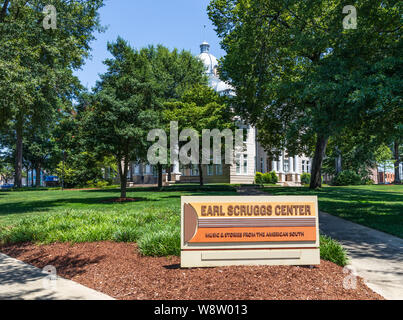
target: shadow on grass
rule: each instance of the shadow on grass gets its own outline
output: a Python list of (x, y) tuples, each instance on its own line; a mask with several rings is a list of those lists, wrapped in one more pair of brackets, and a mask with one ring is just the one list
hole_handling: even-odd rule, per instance
[(316, 190), (312, 190), (306, 187), (268, 187), (263, 189), (266, 193), (267, 192), (271, 193), (275, 195), (317, 195), (320, 197), (326, 196), (330, 198), (334, 198), (338, 200), (347, 201), (368, 201), (389, 202), (393, 202), (402, 201), (402, 195), (398, 193), (394, 192), (385, 192), (381, 190), (353, 189), (355, 188), (329, 187)]
[[(49, 190), (49, 197), (45, 194), (34, 200), (30, 200), (30, 193), (25, 197), (21, 197), (17, 200), (12, 199), (10, 202), (2, 202), (0, 205), (0, 217), (16, 214), (22, 214), (36, 212), (48, 212), (55, 209), (71, 208), (84, 209), (89, 209), (93, 206), (97, 208), (107, 209), (120, 208), (120, 206), (126, 206), (130, 207), (139, 203), (157, 203), (161, 201), (178, 200), (178, 205), (181, 195), (185, 195), (202, 196), (208, 193), (215, 195), (235, 195), (235, 188), (227, 185), (210, 185), (202, 187), (198, 185), (177, 185), (179, 186), (165, 187), (161, 192), (158, 188), (152, 187), (131, 188), (127, 190), (127, 197), (138, 199), (133, 202), (124, 202), (122, 203), (110, 201), (119, 197), (120, 193), (120, 189), (88, 190), (66, 191), (65, 195), (62, 190), (55, 193)], [(12, 193), (4, 193), (9, 197)]]
[(275, 195), (307, 195), (318, 196), (319, 206), (320, 210), (365, 226), (389, 233), (402, 238), (403, 236), (403, 200), (402, 193), (398, 191), (385, 189), (380, 186), (374, 186), (370, 189), (363, 187), (327, 187), (317, 190), (311, 190), (305, 187), (271, 187), (263, 189), (266, 192)]
[[(197, 184), (182, 184), (184, 185), (178, 184), (180, 185), (175, 185), (167, 187), (157, 188), (159, 187), (142, 187), (128, 188), (127, 191), (132, 193), (141, 192), (154, 192), (158, 193), (165, 192), (213, 192), (217, 191), (236, 192), (236, 187), (229, 185), (209, 185), (201, 186)], [(105, 193), (120, 192), (120, 189), (116, 188), (114, 189), (105, 189), (97, 190), (99, 189), (89, 190), (84, 190), (81, 192), (101, 192)]]
[[(155, 199), (140, 197), (135, 197), (137, 201), (131, 202), (115, 202), (109, 201), (119, 197), (95, 197), (93, 198), (81, 198), (45, 200), (41, 200), (18, 202), (6, 203), (0, 205), (0, 216), (5, 216), (11, 214), (25, 213), (41, 211), (49, 211), (53, 208), (60, 207), (70, 204), (93, 205), (101, 205), (106, 207), (121, 206), (128, 204), (143, 202), (155, 202), (159, 199)], [(66, 207), (67, 210), (70, 207)]]

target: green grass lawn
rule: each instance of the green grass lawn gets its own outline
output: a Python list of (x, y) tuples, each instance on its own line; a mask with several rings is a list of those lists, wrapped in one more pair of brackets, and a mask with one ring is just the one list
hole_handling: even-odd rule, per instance
[[(112, 203), (107, 200), (121, 196), (118, 189), (69, 191), (65, 190), (0, 191), (0, 244), (30, 242), (47, 244), (57, 242), (91, 242), (108, 240), (122, 242), (136, 242), (142, 254), (154, 256), (180, 255), (180, 197), (188, 195), (212, 196), (225, 195), (240, 195), (236, 191), (236, 186), (224, 185), (208, 185), (202, 188), (197, 185), (178, 185), (166, 188), (162, 191), (152, 188), (139, 188), (129, 189), (126, 197), (135, 198), (139, 201), (124, 203)], [(344, 203), (344, 195), (354, 193), (340, 189), (326, 189), (322, 191), (313, 193), (306, 189), (269, 187), (265, 189), (274, 194), (319, 194), (321, 210), (343, 214), (351, 206)], [(337, 242), (325, 237), (321, 237), (321, 258), (343, 265), (347, 264), (347, 258), (344, 250)], [(386, 201), (396, 202), (401, 193), (401, 188), (399, 193), (393, 194), (385, 193), (394, 199), (386, 199), (386, 195), (377, 195), (378, 192), (368, 190), (376, 199), (380, 198)], [(355, 196), (355, 201), (371, 201), (368, 197), (362, 198), (363, 194)], [(380, 203), (370, 205), (378, 208)], [(384, 206), (393, 206), (389, 202)]]
[(154, 188), (136, 188), (128, 190), (127, 197), (136, 198), (137, 202), (117, 203), (111, 203), (107, 201), (120, 196), (119, 190), (98, 190), (66, 191), (56, 190), (0, 192), (0, 243), (12, 243), (33, 242), (40, 243), (69, 242), (91, 242), (107, 240), (130, 242), (137, 242), (142, 253), (146, 255), (166, 256), (167, 255), (180, 255), (180, 197), (187, 195), (237, 195), (235, 187), (227, 185), (211, 185), (201, 188), (196, 185), (178, 185), (159, 191)]
[(178, 185), (166, 188), (161, 192), (154, 188), (138, 188), (128, 189), (127, 197), (139, 199), (137, 202), (120, 203), (112, 203), (106, 202), (112, 198), (117, 198), (121, 195), (118, 189), (93, 190), (72, 190), (68, 191), (54, 190), (49, 191), (45, 189), (40, 191), (33, 190), (29, 191), (0, 191), (0, 225), (9, 225), (14, 224), (24, 218), (32, 217), (49, 213), (53, 214), (68, 211), (90, 210), (100, 212), (126, 213), (131, 212), (149, 212), (169, 210), (180, 210), (180, 197), (191, 195), (237, 195), (235, 186), (225, 185), (209, 185), (201, 188), (197, 185), (185, 184), (187, 185)]
[(319, 200), (319, 209), (330, 214), (391, 234), (403, 238), (403, 185), (373, 185), (371, 186), (326, 187), (324, 187), (319, 190), (311, 190), (306, 187), (290, 187), (286, 188), (280, 187), (267, 187), (263, 190), (274, 195), (317, 195)]

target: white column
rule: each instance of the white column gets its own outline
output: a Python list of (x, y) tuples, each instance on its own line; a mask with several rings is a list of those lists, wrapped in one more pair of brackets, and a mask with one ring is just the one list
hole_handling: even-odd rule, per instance
[(272, 161), (272, 169), (274, 172), (278, 172), (277, 161)]
[(302, 182), (301, 181), (301, 177), (302, 173), (301, 167), (299, 163), (299, 159), (300, 159), (296, 154), (295, 159), (295, 181), (298, 183)]
[(296, 156), (294, 158), (294, 167), (295, 173), (300, 173), (299, 158), (300, 157)]
[[(180, 170), (180, 166), (179, 159), (177, 158), (173, 160), (173, 174), (181, 175), (179, 174), (181, 174)], [(173, 145), (175, 155), (179, 155), (179, 145), (175, 145), (174, 147)]]
[(173, 166), (173, 173), (176, 174), (180, 174), (180, 168), (179, 163), (174, 163)]
[(293, 174), (295, 172), (294, 167), (294, 158), (290, 156), (289, 157), (289, 173)]
[(280, 158), (278, 162), (279, 169), (279, 173), (283, 173), (284, 172), (283, 157), (284, 157), (283, 152), (282, 152), (280, 156)]

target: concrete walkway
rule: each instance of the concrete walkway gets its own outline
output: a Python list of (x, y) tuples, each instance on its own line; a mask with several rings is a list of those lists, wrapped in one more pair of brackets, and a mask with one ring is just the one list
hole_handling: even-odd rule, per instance
[(331, 237), (339, 241), (347, 251), (350, 258), (350, 265), (357, 275), (364, 279), (368, 287), (389, 300), (403, 299), (403, 240), (379, 231), (359, 225), (343, 219), (321, 212), (320, 215), (320, 228), (322, 233)]
[(57, 277), (53, 280), (48, 280), (48, 275), (37, 268), (3, 254), (0, 253), (0, 300), (113, 300), (113, 298), (81, 285), (72, 281)]
[(263, 191), (260, 187), (256, 186), (242, 186), (237, 189), (237, 191), (238, 193), (243, 196), (257, 196), (261, 195), (264, 196), (269, 196), (269, 194)]

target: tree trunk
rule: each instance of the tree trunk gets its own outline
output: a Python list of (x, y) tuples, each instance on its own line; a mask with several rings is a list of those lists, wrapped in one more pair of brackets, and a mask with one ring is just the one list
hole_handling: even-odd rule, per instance
[(124, 157), (123, 164), (124, 167), (122, 169), (122, 161), (121, 159), (118, 163), (119, 172), (120, 176), (121, 188), (121, 198), (126, 198), (127, 196), (127, 181), (128, 159)]
[(202, 165), (200, 162), (198, 165), (199, 170), (200, 186), (204, 186), (203, 174)]
[(337, 154), (336, 158), (335, 171), (336, 175), (339, 175), (341, 173), (342, 169), (342, 156), (340, 151), (338, 147), (336, 147), (336, 156)]
[(399, 184), (401, 183), (400, 170), (400, 160), (399, 147), (400, 141), (398, 140), (396, 140), (394, 144), (394, 148), (395, 164), (394, 163), (395, 171), (395, 175), (394, 184)]
[(38, 166), (37, 165), (35, 169), (36, 173), (36, 181), (35, 183), (36, 187), (40, 187), (41, 181), (41, 169), (39, 165)]
[(162, 188), (163, 186), (163, 180), (162, 182), (163, 176), (163, 169), (161, 164), (157, 164), (158, 178), (158, 188)]
[(168, 172), (168, 180), (169, 182), (172, 181), (172, 174), (173, 166), (170, 166)]
[(31, 187), (34, 187), (34, 170), (32, 167), (31, 172)]
[(312, 170), (310, 188), (314, 189), (318, 188), (322, 186), (322, 179), (321, 172), (324, 156), (325, 158), (327, 143), (328, 145), (328, 139), (330, 139), (326, 136), (318, 136), (317, 139), (315, 153), (312, 166)]
[(23, 150), (23, 129), (22, 120), (21, 118), (17, 120), (16, 127), (16, 144), (15, 165), (15, 176), (14, 187), (19, 188), (23, 187), (22, 186), (22, 172)]

